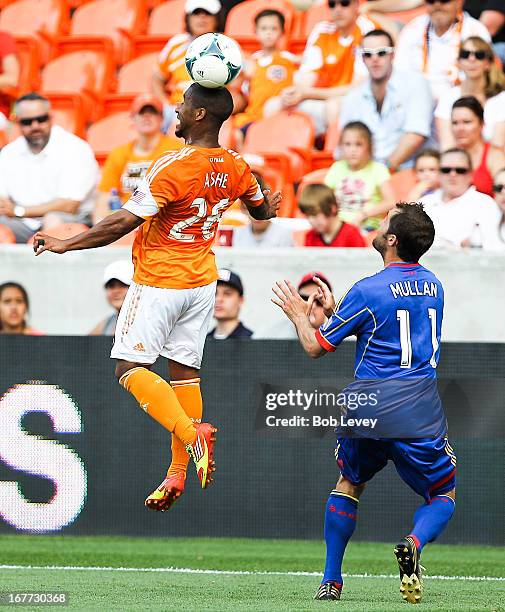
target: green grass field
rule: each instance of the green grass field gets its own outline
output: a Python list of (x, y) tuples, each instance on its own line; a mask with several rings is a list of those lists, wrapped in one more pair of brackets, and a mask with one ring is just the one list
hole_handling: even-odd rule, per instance
[[(134, 539), (115, 537), (60, 537), (11, 535), (0, 538), (0, 591), (68, 591), (70, 599), (69, 609), (96, 610), (220, 611), (294, 611), (334, 609), (364, 612), (407, 610), (410, 606), (400, 600), (396, 565), (391, 545), (372, 543), (351, 543), (346, 554), (344, 569), (348, 573), (341, 602), (317, 602), (312, 600), (320, 575), (292, 575), (293, 572), (319, 573), (324, 562), (324, 543), (316, 541), (298, 541), (230, 539)], [(505, 552), (504, 548), (435, 545), (424, 550), (422, 562), (426, 569), (424, 598), (419, 611), (490, 611), (505, 610), (505, 580), (471, 580), (464, 577), (505, 577)], [(205, 573), (148, 570), (178, 568), (216, 571)], [(22, 606), (22, 610), (38, 610), (42, 608)]]

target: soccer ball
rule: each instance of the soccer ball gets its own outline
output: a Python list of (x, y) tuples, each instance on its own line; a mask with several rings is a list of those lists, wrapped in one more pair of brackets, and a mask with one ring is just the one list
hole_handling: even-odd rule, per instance
[(185, 57), (186, 68), (193, 81), (207, 88), (218, 88), (226, 85), (236, 78), (242, 68), (242, 58), (239, 45), (232, 39), (220, 33), (207, 33), (195, 39), (188, 48)]

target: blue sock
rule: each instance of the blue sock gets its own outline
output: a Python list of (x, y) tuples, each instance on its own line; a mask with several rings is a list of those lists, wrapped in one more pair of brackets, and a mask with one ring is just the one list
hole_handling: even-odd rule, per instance
[(335, 582), (342, 585), (343, 581), (341, 571), (343, 558), (346, 546), (356, 528), (358, 500), (344, 494), (332, 491), (326, 504), (325, 523), (325, 537), (327, 552), (325, 569), (322, 583), (329, 582)]
[(413, 538), (419, 551), (419, 553), (426, 543), (434, 541), (443, 531), (454, 513), (455, 503), (452, 498), (445, 495), (440, 495), (432, 498), (429, 504), (425, 504), (418, 508), (414, 516), (414, 528), (409, 536)]

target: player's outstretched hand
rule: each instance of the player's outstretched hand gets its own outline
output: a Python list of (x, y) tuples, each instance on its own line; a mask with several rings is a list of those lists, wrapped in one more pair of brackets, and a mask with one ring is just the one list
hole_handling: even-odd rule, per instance
[(326, 317), (330, 317), (333, 313), (336, 305), (334, 297), (326, 283), (316, 276), (314, 276), (313, 281), (318, 285), (319, 289), (315, 297), (321, 304), (323, 308)]
[(265, 201), (268, 207), (268, 210), (266, 219), (270, 219), (276, 217), (282, 200), (282, 194), (280, 190), (270, 195), (271, 191), (267, 189), (263, 192), (265, 199)]
[(50, 251), (52, 252), (61, 254), (66, 252), (67, 250), (65, 242), (66, 241), (55, 238), (41, 232), (37, 232), (34, 236), (33, 241), (33, 249), (36, 256), (37, 256), (46, 251)]
[(303, 317), (307, 318), (311, 311), (314, 300), (318, 294), (315, 292), (310, 295), (307, 301), (303, 300), (294, 286), (288, 280), (276, 282), (276, 285), (272, 289), (277, 298), (271, 298), (271, 301), (282, 309), (289, 319), (294, 322), (297, 317)]

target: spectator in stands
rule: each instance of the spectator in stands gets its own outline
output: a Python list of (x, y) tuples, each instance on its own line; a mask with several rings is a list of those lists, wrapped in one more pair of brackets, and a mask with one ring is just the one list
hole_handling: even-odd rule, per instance
[(7, 32), (0, 31), (0, 132), (6, 129), (13, 99), (12, 92), (19, 85), (20, 66), (16, 51), (16, 44), (14, 38)]
[(339, 99), (348, 92), (351, 87), (362, 81), (366, 73), (358, 56), (356, 60), (356, 51), (364, 34), (375, 28), (379, 25), (367, 17), (359, 15), (359, 0), (327, 0), (331, 10), (331, 21), (324, 21), (316, 25), (309, 36), (300, 68), (295, 77), (295, 85), (284, 90), (278, 99), (269, 103), (269, 112), (283, 108), (290, 109), (294, 108), (308, 114), (313, 119), (317, 135), (325, 134), (329, 122), (337, 121), (339, 110)]
[(340, 142), (340, 152), (343, 158), (333, 164), (325, 178), (325, 184), (334, 190), (339, 206), (339, 218), (344, 221), (355, 225), (367, 231), (371, 231), (377, 229), (383, 216), (395, 205), (395, 195), (390, 182), (390, 172), (384, 164), (372, 160), (372, 135), (368, 126), (358, 120), (345, 125), (342, 131)]
[[(293, 76), (297, 67), (297, 57), (289, 53), (278, 49), (280, 41), (284, 33), (285, 27), (285, 19), (282, 13), (273, 9), (266, 9), (257, 14), (255, 18), (256, 36), (262, 49), (256, 52), (245, 65), (242, 87), (249, 101), (243, 113), (239, 113), (234, 116), (234, 125), (240, 129), (236, 139), (240, 142), (250, 124), (271, 113), (268, 112), (269, 101), (293, 83)], [(279, 109), (274, 107), (274, 111)]]
[(98, 189), (93, 216), (94, 224), (113, 212), (109, 204), (111, 198), (111, 193), (114, 189), (123, 203), (129, 198), (138, 185), (152, 161), (168, 150), (182, 148), (183, 140), (161, 134), (161, 127), (163, 120), (163, 104), (160, 99), (149, 94), (141, 94), (135, 98), (131, 106), (132, 121), (138, 136), (135, 140), (131, 141), (112, 150), (108, 156), (104, 165)]
[(501, 0), (465, 0), (464, 5), (464, 9), (473, 17), (480, 20), (486, 27), (492, 37), (494, 51), (499, 58), (503, 65), (505, 65), (505, 3)]
[(239, 276), (235, 273), (227, 269), (221, 269), (218, 271), (219, 277), (217, 283), (214, 316), (217, 322), (217, 326), (208, 333), (207, 337), (222, 340), (232, 338), (240, 338), (249, 339), (253, 335), (252, 331), (243, 325), (239, 318), (244, 299), (243, 295), (244, 293), (242, 282)]
[(306, 216), (312, 227), (305, 236), (305, 246), (326, 247), (365, 247), (366, 243), (357, 227), (343, 221), (339, 217), (339, 207), (333, 190), (328, 186), (321, 184), (309, 184), (302, 191), (298, 205), (300, 209)]
[(208, 33), (222, 31), (222, 17), (221, 13), (222, 7), (219, 0), (187, 0), (185, 6), (185, 14), (186, 32), (173, 36), (167, 43), (159, 55), (158, 65), (153, 74), (152, 83), (152, 92), (164, 102), (164, 119), (163, 132), (167, 130), (175, 118), (175, 109), (178, 103), (182, 101), (182, 96), (185, 90), (192, 82), (186, 69), (184, 59), (186, 51), (192, 41), (199, 36)]
[[(289, 247), (294, 246), (293, 235), (291, 230), (277, 221), (267, 220), (256, 220), (249, 215), (245, 206), (242, 205), (242, 209), (250, 220), (248, 224), (234, 228), (232, 238), (232, 246), (236, 248), (242, 248), (261, 247), (265, 248), (282, 247)], [(270, 188), (259, 173), (255, 171), (254, 174), (263, 192), (269, 192)]]
[(29, 313), (29, 298), (26, 290), (21, 284), (14, 282), (7, 282), (0, 285), (0, 334), (44, 335), (42, 333), (29, 326), (27, 320)]
[(485, 141), (482, 133), (484, 124), (484, 110), (479, 101), (474, 96), (468, 96), (459, 99), (453, 104), (451, 118), (453, 136), (456, 146), (467, 151), (471, 157), (473, 170), (473, 183), (478, 191), (493, 197), (493, 176), (500, 168), (505, 167), (505, 153), (497, 147)]
[(503, 148), (505, 144), (505, 76), (496, 63), (491, 45), (479, 37), (471, 37), (462, 43), (459, 53), (458, 65), (466, 77), (460, 85), (456, 85), (442, 94), (435, 111), (435, 115), (438, 139), (443, 150), (455, 144), (451, 128), (451, 112), (453, 103), (461, 97), (474, 96), (484, 106), (484, 126), (483, 135), (486, 140), (499, 147)]
[(439, 181), (440, 163), (440, 153), (434, 149), (425, 149), (416, 156), (414, 167), (417, 183), (408, 194), (407, 201), (416, 201), (433, 192), (440, 187)]
[(89, 223), (98, 176), (98, 166), (91, 148), (88, 143), (58, 126), (52, 125), (49, 100), (36, 93), (30, 93), (18, 99), (15, 105), (15, 115), (22, 135), (0, 151), (0, 223), (10, 227), (15, 234), (17, 242), (24, 243), (39, 229), (49, 230), (57, 224), (72, 222)]
[(499, 208), (501, 215), (498, 229), (499, 239), (503, 248), (505, 248), (505, 167), (497, 172), (494, 178), (494, 183), (493, 188), (495, 201)]
[(498, 208), (492, 198), (487, 195), (477, 192), (471, 184), (472, 178), (472, 162), (469, 153), (462, 149), (452, 148), (441, 154), (440, 179), (441, 188), (423, 198), (423, 202), (427, 213), (432, 219), (435, 227), (435, 246), (458, 248), (475, 247), (486, 249), (495, 249), (501, 247), (498, 235), (498, 227), (501, 215)]
[[(332, 292), (331, 284), (323, 274), (319, 272), (312, 272), (303, 276), (298, 285), (298, 292), (300, 296), (304, 301), (308, 301), (309, 297), (313, 294), (319, 292), (319, 287), (314, 280), (314, 277), (318, 278), (326, 284), (331, 292)], [(309, 320), (311, 325), (314, 329), (318, 329), (326, 320), (323, 307), (319, 300), (315, 299), (313, 303), (312, 309), (309, 315)]]
[(392, 37), (384, 30), (374, 30), (363, 37), (361, 53), (370, 77), (367, 81), (352, 91), (344, 98), (340, 119), (341, 125), (365, 119), (373, 135), (374, 151), (374, 159), (383, 163), (392, 171), (411, 165), (414, 156), (431, 132), (433, 102), (427, 82), (423, 76), (412, 71), (408, 73), (399, 70), (392, 65), (395, 54)]
[(108, 264), (104, 271), (103, 280), (107, 302), (116, 311), (111, 315), (97, 324), (90, 333), (90, 335), (114, 336), (119, 312), (123, 303), (132, 280), (134, 271), (132, 262), (128, 260), (119, 260)]
[(417, 17), (405, 25), (399, 37), (395, 61), (395, 66), (401, 70), (421, 73), (425, 75), (430, 84), (433, 96), (437, 101), (443, 93), (458, 82), (458, 53), (462, 41), (474, 35), (490, 42), (490, 36), (486, 27), (467, 13), (462, 11), (463, 0), (426, 0), (427, 13)]

